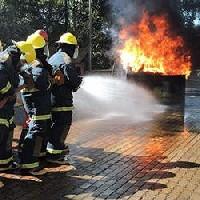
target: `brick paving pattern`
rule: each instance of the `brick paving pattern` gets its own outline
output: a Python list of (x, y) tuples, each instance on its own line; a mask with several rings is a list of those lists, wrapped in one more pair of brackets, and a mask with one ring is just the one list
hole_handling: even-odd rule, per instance
[[(0, 173), (0, 200), (66, 200), (70, 199), (79, 200), (97, 200), (108, 199), (137, 200), (200, 200), (200, 137), (198, 128), (200, 117), (198, 110), (199, 99), (198, 92), (193, 90), (188, 87), (187, 91), (185, 115), (186, 122), (184, 127), (183, 120), (183, 116), (178, 112), (176, 108), (168, 108), (165, 113), (159, 114), (156, 118), (151, 121), (138, 124), (129, 125), (125, 123), (117, 121), (99, 121), (83, 119), (75, 120), (69, 136), (67, 140), (69, 144), (71, 157), (73, 162), (73, 166), (64, 166), (46, 165), (48, 174), (37, 177)], [(19, 136), (20, 126), (18, 126), (15, 132), (15, 137), (14, 146)]]

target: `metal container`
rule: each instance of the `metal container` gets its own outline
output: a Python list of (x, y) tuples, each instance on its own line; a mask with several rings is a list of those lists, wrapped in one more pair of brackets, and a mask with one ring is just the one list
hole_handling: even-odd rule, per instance
[(128, 80), (133, 81), (137, 84), (145, 88), (146, 88), (153, 93), (153, 95), (163, 103), (166, 104), (171, 104), (184, 105), (185, 103), (185, 76), (183, 75), (166, 76), (159, 74), (157, 74), (140, 72), (138, 73), (129, 73), (127, 74), (127, 78)]

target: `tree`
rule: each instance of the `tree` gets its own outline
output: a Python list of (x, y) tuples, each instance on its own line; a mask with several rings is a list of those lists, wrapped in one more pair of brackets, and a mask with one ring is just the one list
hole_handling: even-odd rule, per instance
[[(1, 17), (0, 24), (1, 31), (0, 34), (0, 38), (4, 43), (9, 44), (12, 38), (17, 41), (26, 39), (29, 34), (33, 33), (36, 29), (40, 29), (42, 28), (48, 31), (50, 40), (49, 45), (53, 52), (55, 49), (55, 41), (58, 40), (60, 35), (67, 31), (71, 32), (78, 36), (78, 41), (81, 46), (88, 46), (88, 1), (78, 0), (0, 0), (0, 13)], [(108, 66), (107, 64), (109, 60), (105, 56), (106, 49), (109, 40), (106, 35), (101, 30), (108, 25), (104, 17), (102, 6), (105, 0), (97, 0), (93, 5), (93, 46), (94, 66), (104, 68)]]
[[(55, 49), (55, 41), (59, 39), (60, 35), (67, 31), (71, 32), (78, 36), (79, 45), (86, 47), (88, 44), (88, 1), (82, 0), (0, 0), (0, 38), (4, 43), (9, 44), (12, 39), (19, 41), (20, 40), (25, 40), (29, 34), (33, 33), (36, 29), (40, 29), (42, 28), (48, 31), (50, 40), (49, 45), (52, 53)], [(194, 65), (198, 64), (200, 56), (196, 53), (200, 46), (199, 41), (199, 29), (198, 18), (200, 18), (200, 0), (170, 0), (166, 1), (160, 0), (98, 0), (93, 1), (92, 10), (93, 27), (92, 28), (93, 54), (93, 68), (98, 68), (102, 69), (110, 67), (111, 62), (107, 55), (112, 45), (112, 39), (109, 33), (112, 26), (117, 16), (112, 13), (111, 5), (113, 5), (113, 2), (118, 2), (114, 5), (118, 6), (118, 3), (123, 4), (129, 2), (133, 4), (129, 9), (125, 9), (122, 14), (125, 16), (135, 12), (134, 8), (136, 4), (141, 8), (145, 6), (152, 12), (164, 11), (168, 12), (171, 19), (177, 25), (173, 27), (179, 27), (180, 34), (183, 34), (191, 49), (192, 49)], [(123, 6), (117, 10), (121, 13)]]

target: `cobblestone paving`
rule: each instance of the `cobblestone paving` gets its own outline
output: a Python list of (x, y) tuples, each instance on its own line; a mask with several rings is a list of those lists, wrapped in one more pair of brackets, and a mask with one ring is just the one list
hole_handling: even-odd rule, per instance
[[(122, 121), (108, 121), (88, 120), (84, 119), (74, 122), (67, 141), (70, 147), (70, 154), (73, 161), (73, 167), (69, 166), (59, 166), (47, 165), (48, 174), (43, 176), (36, 177), (26, 176), (21, 176), (13, 174), (0, 174), (0, 200), (65, 200), (70, 199), (79, 200), (100, 200), (104, 199), (141, 200), (200, 200), (200, 194), (200, 137), (198, 127), (198, 113), (196, 107), (190, 106), (199, 103), (197, 93), (193, 99), (189, 91), (186, 100), (186, 122), (184, 127), (183, 119), (183, 115), (173, 107), (168, 109), (151, 121), (138, 124), (129, 125)], [(15, 141), (18, 141), (20, 126), (18, 126), (15, 132)]]

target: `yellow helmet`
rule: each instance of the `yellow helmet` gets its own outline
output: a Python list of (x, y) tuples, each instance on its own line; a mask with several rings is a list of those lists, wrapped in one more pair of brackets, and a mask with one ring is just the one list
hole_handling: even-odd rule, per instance
[(35, 33), (41, 35), (47, 43), (48, 41), (48, 34), (45, 30), (41, 29), (39, 29), (35, 31)]
[(36, 59), (36, 54), (35, 50), (32, 45), (28, 43), (25, 41), (19, 41), (21, 42), (16, 42), (17, 49), (18, 48), (19, 48), (23, 58), (27, 61), (28, 64), (32, 62)]
[(76, 45), (78, 44), (77, 41), (76, 37), (71, 33), (69, 31), (68, 33), (64, 33), (60, 38), (60, 40), (55, 43), (62, 43)]
[(44, 38), (45, 37), (42, 37), (39, 33), (35, 33), (33, 34), (29, 36), (28, 35), (27, 42), (28, 43), (30, 43), (33, 47), (34, 49), (43, 48), (44, 48), (46, 44)]

